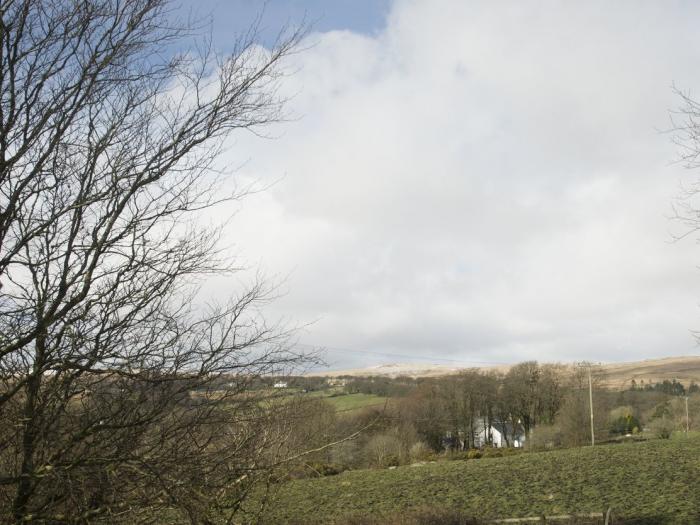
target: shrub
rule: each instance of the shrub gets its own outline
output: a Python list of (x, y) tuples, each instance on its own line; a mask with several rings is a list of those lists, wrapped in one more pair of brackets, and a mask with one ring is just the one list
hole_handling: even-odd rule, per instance
[(451, 460), (465, 460), (472, 459), (468, 456), (471, 451), (450, 451), (446, 453), (446, 459)]
[(330, 476), (339, 474), (346, 470), (347, 470), (345, 466), (340, 464), (334, 463), (322, 463), (316, 462), (309, 465), (312, 470), (316, 472), (321, 476)]
[(663, 439), (667, 439), (670, 438), (674, 427), (673, 422), (665, 417), (661, 417), (653, 420), (650, 425), (650, 430), (655, 437)]
[(467, 459), (478, 459), (482, 457), (483, 455), (482, 451), (478, 449), (472, 449), (468, 451), (467, 455)]
[(632, 407), (620, 407), (610, 412), (609, 429), (610, 433), (619, 435), (624, 434), (633, 433), (634, 429), (640, 427), (640, 421), (632, 414)]
[(330, 476), (339, 474), (347, 470), (346, 466), (341, 464), (333, 463), (311, 462), (312, 463), (300, 464), (294, 466), (287, 472), (275, 478), (275, 482), (283, 482), (291, 480)]
[(431, 508), (423, 508), (421, 509), (413, 510), (376, 516), (360, 515), (351, 515), (337, 518), (331, 521), (327, 520), (290, 522), (290, 525), (325, 525), (330, 522), (336, 525), (478, 525), (484, 523), (458, 510)]
[(416, 441), (409, 449), (409, 457), (411, 461), (424, 461), (429, 459), (432, 455), (431, 451), (427, 444), (422, 441)]
[(522, 448), (508, 447), (510, 448), (502, 448), (498, 450), (501, 451), (501, 452), (503, 456), (510, 456), (522, 453), (524, 452), (524, 449)]
[(399, 466), (400, 464), (400, 459), (398, 455), (394, 454), (388, 454), (384, 459), (381, 465), (383, 467), (392, 467)]
[(482, 454), (483, 457), (502, 457), (508, 452), (504, 452), (510, 449), (502, 448), (488, 447), (483, 449)]
[(396, 466), (400, 464), (401, 447), (401, 443), (395, 435), (388, 433), (374, 435), (365, 446), (365, 451), (368, 459), (368, 463), (372, 466), (382, 468), (390, 466)]
[(530, 438), (526, 443), (527, 448), (533, 450), (543, 450), (560, 447), (563, 443), (563, 438), (561, 429), (555, 425), (539, 425), (532, 432)]

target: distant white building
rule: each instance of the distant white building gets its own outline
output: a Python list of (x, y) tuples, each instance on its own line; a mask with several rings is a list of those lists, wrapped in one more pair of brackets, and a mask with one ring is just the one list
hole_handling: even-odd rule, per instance
[(526, 439), (523, 429), (518, 426), (514, 429), (512, 424), (507, 422), (493, 421), (490, 426), (485, 422), (478, 426), (475, 438), (476, 446), (484, 446), (490, 443), (493, 447), (501, 448), (510, 446), (511, 447), (519, 448), (523, 447)]
[(524, 445), (526, 437), (523, 429), (519, 424), (513, 429), (512, 423), (505, 423), (498, 421), (491, 421), (490, 427), (486, 418), (478, 418), (474, 423), (472, 439), (468, 439), (468, 431), (460, 430), (455, 434), (451, 431), (447, 431), (443, 439), (443, 446), (448, 449), (453, 449), (462, 450), (469, 443), (478, 448), (489, 446), (499, 448), (512, 447), (521, 449)]
[(275, 388), (286, 388), (288, 387), (288, 383), (283, 381), (281, 381), (276, 383), (272, 386)]

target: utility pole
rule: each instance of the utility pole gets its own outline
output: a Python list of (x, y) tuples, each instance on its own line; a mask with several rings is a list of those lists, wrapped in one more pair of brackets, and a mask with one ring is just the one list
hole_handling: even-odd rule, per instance
[(591, 446), (595, 446), (594, 423), (593, 405), (592, 390), (592, 383), (591, 370), (592, 366), (591, 363), (588, 363), (588, 371), (589, 393), (590, 419), (591, 439)]
[(688, 435), (689, 431), (689, 419), (688, 400), (688, 396), (685, 396), (685, 401), (686, 421), (686, 436)]

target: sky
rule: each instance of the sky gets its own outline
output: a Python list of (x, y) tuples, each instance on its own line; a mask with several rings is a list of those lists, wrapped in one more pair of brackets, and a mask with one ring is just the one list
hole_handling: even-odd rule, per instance
[(390, 0), (272, 0), (265, 1), (255, 0), (197, 0), (189, 3), (177, 4), (179, 14), (188, 15), (209, 26), (214, 43), (219, 51), (230, 51), (236, 35), (247, 32), (253, 20), (259, 19), (262, 43), (269, 45), (279, 33), (280, 29), (286, 26), (294, 26), (304, 23), (312, 26), (315, 32), (325, 32), (346, 30), (368, 35), (378, 34), (384, 27), (391, 4)]
[[(669, 114), (681, 104), (672, 86), (691, 93), (700, 91), (700, 4), (693, 2), (610, 2), (414, 0), (338, 2), (277, 0), (268, 2), (262, 19), (264, 45), (283, 23), (314, 22), (301, 51), (288, 59), (282, 90), (290, 119), (265, 130), (266, 137), (240, 133), (231, 138), (219, 162), (236, 170), (236, 184), (258, 183), (269, 188), (243, 200), (226, 230), (225, 243), (245, 266), (261, 270), (280, 285), (280, 298), (271, 305), (266, 315), (300, 325), (299, 344), (325, 348), (328, 367), (337, 369), (397, 362), (474, 365), (523, 361), (620, 361), (699, 354), (692, 330), (700, 330), (700, 250), (694, 236), (673, 243), (673, 236), (686, 231), (669, 217), (682, 186), (700, 178), (700, 172), (684, 169), (671, 136)], [(260, 2), (211, 0), (195, 4), (211, 16), (214, 47), (224, 53), (257, 12)], [(242, 277), (210, 280), (202, 289), (205, 294), (235, 293)]]

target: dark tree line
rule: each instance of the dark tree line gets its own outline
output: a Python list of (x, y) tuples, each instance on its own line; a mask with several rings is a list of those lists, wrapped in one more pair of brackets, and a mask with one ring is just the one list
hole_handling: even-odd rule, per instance
[(476, 436), (481, 430), (485, 430), (498, 423), (506, 430), (504, 437), (509, 446), (514, 443), (516, 433), (523, 431), (527, 436), (535, 426), (541, 423), (552, 423), (561, 403), (563, 390), (562, 378), (558, 367), (551, 365), (540, 365), (535, 362), (524, 362), (510, 368), (507, 373), (483, 373), (477, 370), (467, 371), (461, 374), (422, 382), (406, 403), (406, 412), (413, 412), (418, 431), (435, 450), (443, 447), (442, 439), (446, 435), (460, 437), (451, 446), (466, 449), (477, 446)]
[(639, 384), (634, 380), (631, 381), (630, 390), (634, 391), (637, 390), (661, 392), (665, 394), (676, 396), (683, 396), (693, 394), (700, 392), (700, 386), (691, 380), (687, 388), (679, 381), (675, 379), (671, 380), (666, 379), (662, 381), (654, 383)]

